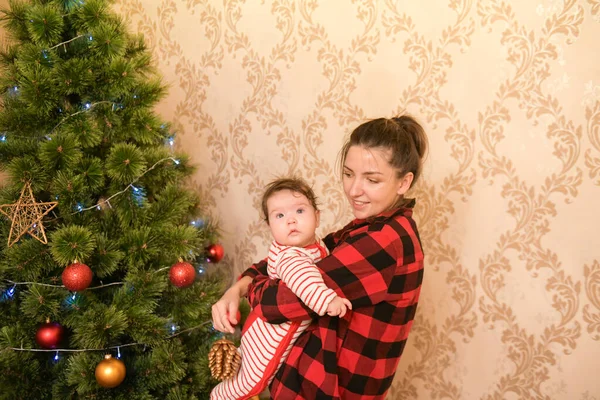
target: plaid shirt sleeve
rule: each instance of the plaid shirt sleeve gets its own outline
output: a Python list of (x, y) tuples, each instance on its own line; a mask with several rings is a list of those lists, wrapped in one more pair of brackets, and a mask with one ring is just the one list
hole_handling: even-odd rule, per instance
[[(319, 315), (299, 300), (289, 287), (284, 284), (280, 284), (280, 280), (271, 279), (268, 275), (267, 268), (267, 263), (266, 259), (254, 264), (242, 273), (240, 277), (249, 276), (253, 279), (248, 289), (248, 300), (255, 313), (268, 322), (274, 324), (279, 324), (287, 321), (298, 322), (308, 320), (318, 316)], [(266, 298), (279, 298), (280, 303), (276, 304), (274, 307), (264, 306), (260, 303), (263, 296)]]
[(327, 285), (350, 300), (355, 308), (376, 304), (384, 300), (395, 273), (398, 254), (393, 238), (386, 231), (378, 231), (374, 232), (363, 232), (350, 238), (334, 250), (329, 258), (317, 266), (324, 271), (324, 280)]
[(255, 278), (260, 275), (268, 276), (267, 267), (267, 259), (264, 259), (254, 264), (243, 272), (238, 279), (239, 279), (245, 276), (248, 276), (254, 279)]
[(288, 321), (297, 322), (311, 319), (319, 315), (313, 311), (303, 303), (299, 299), (285, 284), (280, 284), (280, 280), (271, 279), (267, 276), (263, 275), (258, 275), (253, 278), (248, 290), (248, 300), (255, 313), (268, 322), (274, 324), (279, 324)]

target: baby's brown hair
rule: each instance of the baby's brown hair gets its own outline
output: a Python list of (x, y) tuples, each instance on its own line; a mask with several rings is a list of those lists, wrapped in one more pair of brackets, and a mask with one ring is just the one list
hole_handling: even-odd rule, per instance
[(301, 178), (295, 177), (289, 177), (287, 178), (279, 178), (271, 182), (267, 185), (262, 197), (261, 206), (262, 211), (265, 222), (269, 223), (267, 203), (268, 199), (274, 194), (280, 191), (287, 190), (305, 196), (316, 211), (319, 211), (317, 204), (317, 199), (311, 186), (306, 181)]

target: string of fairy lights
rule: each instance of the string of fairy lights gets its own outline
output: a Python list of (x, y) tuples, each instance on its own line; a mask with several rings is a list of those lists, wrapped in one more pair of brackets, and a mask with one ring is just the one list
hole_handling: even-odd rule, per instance
[[(145, 189), (137, 183), (142, 177), (166, 161), (170, 161), (175, 165), (180, 165), (180, 159), (169, 156), (157, 161), (123, 189), (91, 206), (86, 206), (78, 201), (74, 207), (74, 211), (69, 215), (95, 210), (102, 210), (105, 205), (111, 208), (110, 200), (125, 193), (130, 190), (136, 203), (141, 206), (145, 197)], [(94, 348), (72, 349), (64, 348), (44, 349), (17, 347), (7, 347), (2, 350), (8, 350), (26, 352), (39, 352), (54, 353), (53, 361), (57, 363), (60, 359), (60, 353), (98, 352), (117, 352), (116, 357), (121, 358), (121, 349), (136, 346), (148, 346), (140, 341), (102, 348)], [(118, 111), (126, 108), (122, 103), (106, 100), (95, 102), (86, 102), (81, 105), (79, 110), (62, 118), (47, 134), (40, 137), (38, 139), (52, 140), (52, 136), (60, 126), (70, 119), (80, 114), (89, 112), (99, 105), (106, 104), (112, 105), (112, 111)], [(65, 289), (65, 286), (38, 282), (26, 281), (21, 282), (5, 279), (10, 287), (4, 290), (0, 297), (0, 301), (9, 301), (13, 299), (19, 286), (38, 286)], [(190, 333), (211, 323), (210, 320), (197, 325), (177, 332), (179, 328), (177, 324), (170, 322), (168, 328), (172, 333), (164, 339), (171, 339), (185, 333)], [(83, 38), (89, 41), (94, 41), (92, 34), (81, 34), (71, 39), (57, 44), (41, 52), (44, 58), (48, 59), (48, 50), (53, 50), (62, 46), (66, 49), (66, 45), (76, 40)], [(0, 144), (5, 143), (12, 138), (21, 138), (32, 139), (31, 136), (14, 135), (6, 132), (0, 132)], [(86, 290), (95, 290), (112, 286), (124, 285), (126, 282), (113, 282), (86, 288)], [(76, 292), (71, 292), (64, 301), (68, 304), (74, 304), (81, 295)], [(171, 134), (165, 140), (165, 144), (173, 153), (175, 142), (175, 134)], [(204, 219), (197, 219), (190, 222), (191, 225), (200, 229), (204, 227), (205, 223)], [(8, 89), (10, 95), (18, 96), (20, 92), (18, 84)], [(198, 276), (203, 276), (206, 272), (202, 262), (197, 270)], [(165, 267), (152, 272), (159, 273), (171, 267)], [(208, 257), (205, 262), (212, 262)], [(62, 114), (62, 108), (57, 110)], [(56, 219), (60, 218), (53, 213)], [(166, 128), (162, 124), (161, 129)]]
[[(37, 349), (18, 347), (8, 347), (4, 349), (8, 350), (26, 352), (54, 353), (53, 359), (54, 363), (60, 361), (60, 352), (67, 353), (96, 352), (109, 352), (116, 351), (116, 358), (120, 359), (122, 357), (121, 348), (124, 348), (136, 346), (144, 346), (144, 348), (148, 346), (147, 344), (140, 342), (134, 342), (125, 344), (112, 346), (101, 348), (67, 349), (69, 348), (45, 349)], [(211, 321), (207, 321), (193, 327), (182, 330), (165, 337), (165, 340), (171, 339), (186, 333), (190, 333), (195, 330), (211, 324)], [(177, 328), (175, 324), (172, 324), (171, 330), (175, 332)]]

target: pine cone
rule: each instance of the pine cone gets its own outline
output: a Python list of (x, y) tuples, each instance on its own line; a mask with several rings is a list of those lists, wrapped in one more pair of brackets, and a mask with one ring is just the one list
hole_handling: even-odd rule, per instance
[(241, 364), (241, 356), (234, 344), (229, 340), (225, 339), (221, 339), (213, 343), (208, 355), (210, 372), (213, 378), (220, 380), (228, 379), (234, 376), (237, 372)]

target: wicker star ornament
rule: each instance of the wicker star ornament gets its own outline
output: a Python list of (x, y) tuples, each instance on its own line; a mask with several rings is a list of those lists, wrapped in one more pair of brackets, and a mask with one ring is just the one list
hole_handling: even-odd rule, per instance
[(16, 203), (0, 205), (0, 212), (8, 217), (12, 222), (8, 240), (8, 247), (14, 245), (21, 237), (27, 233), (34, 238), (45, 244), (48, 242), (42, 222), (43, 217), (49, 213), (59, 202), (36, 202), (29, 182), (26, 182)]

